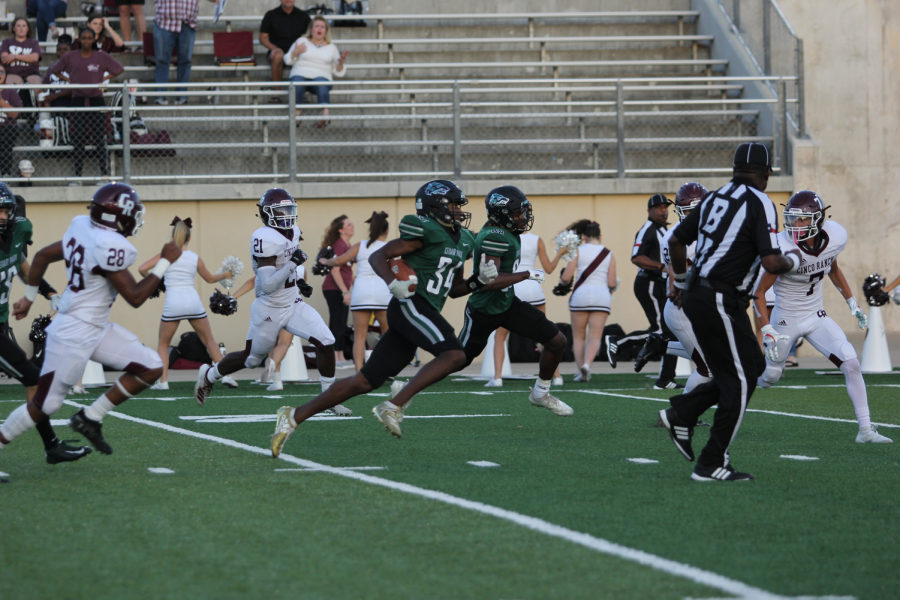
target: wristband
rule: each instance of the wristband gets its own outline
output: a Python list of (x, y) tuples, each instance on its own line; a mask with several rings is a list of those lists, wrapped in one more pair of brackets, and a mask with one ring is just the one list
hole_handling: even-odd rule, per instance
[(673, 281), (673, 285), (675, 289), (681, 290), (685, 290), (687, 286), (686, 281), (677, 279)]
[(167, 259), (160, 258), (157, 263), (154, 267), (149, 273), (151, 275), (156, 275), (158, 278), (162, 279), (166, 271), (171, 264)]
[(687, 274), (687, 272), (683, 273), (674, 273), (674, 271), (673, 270), (673, 275), (675, 283), (676, 282), (682, 282), (682, 283), (686, 282)]
[(39, 294), (48, 298), (58, 292), (44, 279), (42, 279), (40, 284), (38, 287)]
[(474, 273), (471, 277), (466, 280), (466, 286), (469, 291), (473, 292), (484, 287), (486, 284), (482, 283)]
[(28, 285), (25, 290), (24, 297), (30, 302), (34, 302), (37, 296), (39, 291), (39, 287), (37, 286)]

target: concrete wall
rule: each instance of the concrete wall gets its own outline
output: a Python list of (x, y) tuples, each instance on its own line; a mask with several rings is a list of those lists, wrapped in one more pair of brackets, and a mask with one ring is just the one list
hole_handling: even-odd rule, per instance
[[(553, 195), (546, 194), (529, 196), (535, 205), (535, 232), (544, 239), (549, 251), (554, 252), (552, 238), (569, 224), (580, 218), (593, 218), (601, 224), (604, 243), (610, 247), (616, 257), (622, 286), (615, 295), (610, 322), (619, 322), (626, 331), (647, 327), (647, 322), (631, 291), (636, 269), (630, 262), (630, 253), (635, 233), (646, 218), (646, 200), (650, 194), (633, 193)], [(256, 198), (237, 200), (217, 200), (210, 196), (191, 200), (149, 200), (145, 226), (133, 241), (139, 252), (138, 263), (131, 269), (137, 278), (137, 266), (158, 252), (170, 232), (168, 225), (174, 215), (184, 218), (191, 217), (195, 225), (190, 248), (201, 256), (214, 273), (225, 255), (236, 255), (244, 262), (246, 270), (240, 281), (252, 275), (249, 265), (249, 236), (260, 224), (254, 206)], [(316, 254), (325, 226), (336, 216), (346, 213), (356, 225), (358, 233), (353, 241), (364, 239), (366, 218), (375, 210), (385, 210), (390, 214), (391, 236), (396, 238), (398, 217), (415, 211), (412, 195), (390, 197), (320, 198), (308, 197), (299, 201), (299, 223), (306, 240), (301, 246), (311, 256)], [(65, 202), (30, 202), (26, 211), (36, 225), (34, 251), (45, 245), (59, 240), (73, 217), (85, 213), (86, 200)], [(141, 309), (134, 309), (119, 299), (112, 309), (112, 319), (136, 333), (145, 344), (155, 348), (164, 299), (149, 300)], [(249, 323), (249, 307), (253, 296), (246, 296), (239, 300), (239, 312), (229, 317), (209, 315), (216, 339), (231, 349), (243, 348)], [(544, 285), (548, 300), (548, 313), (554, 321), (568, 321), (567, 299), (554, 296), (549, 292), (558, 280), (558, 269)], [(482, 182), (469, 192), (474, 229), (483, 223), (483, 188), (491, 182)], [(457, 330), (461, 325), (465, 299), (449, 300), (444, 314)], [(310, 280), (316, 291), (309, 301), (327, 319), (327, 308), (320, 290), (322, 278), (311, 276)], [(64, 288), (66, 278), (63, 264), (52, 265), (47, 278), (58, 290)], [(17, 339), (26, 340), (31, 321), (13, 323)], [(201, 281), (198, 276), (197, 286), (205, 305), (215, 286)], [(38, 299), (32, 317), (49, 309), (46, 301)], [(661, 190), (672, 197), (680, 183), (670, 182)], [(25, 287), (16, 282), (10, 298), (20, 298)], [(785, 202), (786, 193), (774, 193), (773, 200)], [(189, 325), (183, 324), (178, 333), (189, 331)], [(80, 190), (85, 199), (88, 195), (88, 188)], [(154, 198), (152, 190), (145, 195)], [(677, 220), (673, 212), (670, 222)], [(471, 264), (465, 270), (471, 274)]]

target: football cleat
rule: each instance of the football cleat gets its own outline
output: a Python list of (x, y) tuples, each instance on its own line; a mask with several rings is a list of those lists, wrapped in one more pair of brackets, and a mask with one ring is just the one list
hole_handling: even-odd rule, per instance
[(492, 378), (486, 383), (484, 387), (502, 387), (503, 383), (502, 379), (494, 379)]
[(194, 390), (195, 398), (197, 402), (200, 406), (204, 406), (208, 397), (211, 393), (214, 384), (208, 380), (207, 375), (208, 371), (212, 368), (208, 365), (202, 365), (200, 368)]
[(657, 390), (674, 389), (681, 389), (685, 387), (678, 383), (673, 380), (669, 380), (665, 381), (660, 379), (654, 385), (653, 389)]
[(167, 382), (158, 381), (152, 385), (149, 389), (154, 390), (169, 390), (169, 386)]
[(353, 411), (345, 407), (341, 404), (338, 404), (326, 410), (325, 412), (329, 412), (337, 416), (346, 417), (352, 416)]
[(651, 333), (648, 337), (635, 360), (634, 367), (634, 372), (640, 372), (647, 363), (652, 360), (656, 360), (662, 357), (665, 353), (667, 349), (667, 342), (661, 334), (657, 333)]
[(755, 478), (749, 473), (739, 472), (734, 470), (734, 468), (729, 465), (723, 467), (719, 467), (709, 470), (702, 470), (698, 468), (691, 474), (691, 479), (695, 481), (728, 481), (751, 480)]
[(401, 409), (388, 407), (388, 401), (375, 406), (372, 410), (373, 414), (391, 434), (398, 438), (402, 438), (402, 432), (400, 428), (400, 423), (402, 420), (402, 413)]
[(285, 444), (296, 429), (291, 423), (290, 416), (295, 407), (285, 406), (279, 409), (276, 416), (276, 428), (271, 440), (271, 450), (273, 457), (278, 458), (282, 451)]
[(533, 387), (530, 391), (529, 401), (532, 405), (546, 408), (558, 416), (571, 416), (574, 414), (574, 410), (569, 406), (557, 398), (548, 393), (544, 396), (539, 398), (535, 396)]
[(237, 382), (230, 376), (224, 376), (221, 381), (226, 387), (231, 388), (238, 388), (239, 386)]
[(76, 440), (68, 440), (66, 441), (60, 441), (53, 448), (45, 450), (47, 463), (52, 465), (64, 462), (71, 462), (76, 461), (92, 452), (92, 448), (88, 446), (71, 446), (66, 442), (70, 441), (74, 442)]
[(680, 453), (689, 461), (694, 461), (695, 457), (691, 443), (691, 439), (693, 435), (693, 427), (685, 426), (677, 417), (672, 409), (659, 410), (659, 417), (663, 425), (668, 431), (673, 442)]
[(861, 428), (856, 438), (856, 443), (892, 443), (892, 440), (882, 435), (877, 432), (877, 427), (873, 424), (866, 428)]
[(69, 426), (76, 432), (86, 437), (96, 450), (104, 454), (109, 455), (113, 453), (113, 449), (102, 436), (102, 426), (100, 422), (94, 421), (86, 417), (83, 408), (69, 419)]
[(71, 392), (73, 394), (86, 394), (87, 392), (84, 387), (81, 386), (76, 384), (76, 385), (72, 387)]
[[(406, 385), (409, 381), (395, 380), (391, 386), (391, 399), (393, 400)], [(398, 407), (398, 424), (402, 423), (402, 421), (405, 415), (405, 411), (409, 408), (413, 400), (409, 399), (406, 403)]]
[(617, 365), (617, 360), (616, 356), (617, 352), (617, 336), (608, 335), (606, 336), (607, 348), (607, 354), (609, 363), (612, 368), (615, 369)]

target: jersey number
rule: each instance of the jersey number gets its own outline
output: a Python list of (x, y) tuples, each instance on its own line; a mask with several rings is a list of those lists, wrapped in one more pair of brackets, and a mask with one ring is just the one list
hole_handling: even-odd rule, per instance
[(125, 258), (125, 249), (118, 249), (110, 248), (109, 251), (109, 255), (107, 259), (107, 266), (114, 267), (123, 267)]
[(811, 275), (809, 278), (811, 284), (809, 289), (806, 295), (810, 296), (814, 294), (816, 284), (824, 278), (824, 271), (819, 273)]
[[(445, 281), (445, 272), (454, 262), (453, 258), (441, 257), (433, 278), (427, 284), (426, 289), (429, 293), (440, 296), (446, 296), (449, 292), (454, 276), (454, 271), (447, 272)], [(445, 289), (442, 293), (441, 289), (442, 284)]]
[(258, 254), (262, 254), (263, 249), (262, 248), (263, 244), (263, 240), (258, 238), (254, 238), (253, 241), (253, 252)]
[(77, 242), (74, 238), (70, 238), (64, 249), (65, 264), (69, 274), (68, 286), (72, 291), (77, 293), (85, 288), (82, 266), (84, 261), (84, 247)]
[(729, 203), (721, 198), (715, 198), (712, 206), (701, 229), (702, 231), (708, 235), (712, 234), (716, 230), (729, 207)]
[[(520, 259), (517, 259), (514, 264), (513, 266), (512, 273), (516, 273), (518, 270), (520, 262)], [(514, 286), (508, 286), (500, 290), (502, 292), (506, 292), (512, 288)]]
[(0, 287), (3, 291), (2, 295), (0, 295), (0, 305), (4, 305), (8, 303), (8, 297), (12, 282), (18, 272), (16, 265), (13, 265), (5, 271), (0, 272)]

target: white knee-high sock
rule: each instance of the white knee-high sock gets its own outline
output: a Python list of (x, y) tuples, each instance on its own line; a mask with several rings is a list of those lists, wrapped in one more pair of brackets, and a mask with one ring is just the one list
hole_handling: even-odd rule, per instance
[(27, 409), (27, 405), (22, 404), (10, 414), (6, 420), (0, 427), (0, 435), (10, 442), (29, 430), (35, 427), (36, 423), (31, 417)]
[(326, 392), (335, 381), (336, 377), (327, 377), (320, 375), (321, 392)]
[(222, 379), (223, 375), (220, 374), (218, 370), (218, 363), (215, 363), (206, 373), (206, 377), (209, 382), (216, 383)]
[(699, 385), (707, 382), (712, 380), (712, 377), (703, 376), (695, 369), (688, 379), (685, 385), (684, 392), (685, 394), (689, 392)]
[(684, 358), (688, 360), (692, 360), (692, 358), (681, 343), (682, 342), (669, 341), (667, 345), (667, 350), (665, 354)]
[(854, 407), (859, 425), (861, 429), (871, 425), (870, 414), (867, 399), (867, 393), (864, 381), (861, 373), (860, 364), (856, 358), (842, 363), (840, 369), (844, 373), (846, 382), (847, 390)]
[(115, 406), (104, 393), (92, 404), (84, 409), (85, 416), (94, 421), (101, 421), (105, 415), (115, 407)]
[(542, 398), (546, 396), (549, 392), (551, 384), (551, 380), (544, 380), (539, 377), (535, 380), (534, 391), (534, 396), (537, 398)]

